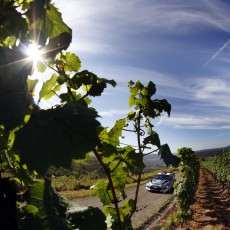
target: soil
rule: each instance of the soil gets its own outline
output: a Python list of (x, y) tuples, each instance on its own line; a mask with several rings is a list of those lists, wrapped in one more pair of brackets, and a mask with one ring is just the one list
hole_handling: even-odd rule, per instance
[[(176, 230), (230, 230), (230, 196), (229, 188), (223, 188), (223, 185), (219, 184), (209, 172), (202, 168), (200, 171), (200, 175), (198, 188), (196, 194), (196, 202), (192, 205), (192, 209), (194, 213), (193, 220), (189, 222), (185, 223), (181, 226), (177, 227)], [(168, 215), (176, 210), (176, 203), (174, 202), (169, 205), (168, 209), (159, 216), (157, 220), (150, 224), (149, 228), (144, 228), (142, 229), (155, 230), (160, 230), (166, 220)]]

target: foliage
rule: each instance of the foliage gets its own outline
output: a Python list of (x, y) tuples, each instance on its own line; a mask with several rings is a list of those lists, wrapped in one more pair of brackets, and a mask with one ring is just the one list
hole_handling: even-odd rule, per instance
[(210, 160), (206, 162), (203, 162), (203, 164), (215, 177), (215, 178), (223, 184), (223, 188), (228, 187), (229, 189), (230, 185), (230, 152), (223, 152), (223, 153), (218, 155), (214, 157)]
[[(29, 229), (56, 229), (56, 225), (63, 229), (90, 229), (92, 221), (98, 229), (106, 229), (105, 214), (107, 226), (116, 229), (132, 229), (131, 218), (136, 209), (139, 188), (142, 172), (145, 166), (143, 162), (143, 155), (158, 152), (166, 164), (177, 165), (179, 161), (176, 157), (172, 155), (167, 144), (161, 145), (158, 134), (153, 131), (151, 120), (159, 116), (165, 111), (170, 116), (171, 106), (166, 99), (158, 100), (152, 98), (156, 91), (155, 84), (150, 81), (145, 87), (140, 81), (134, 82), (130, 81), (128, 86), (130, 90), (129, 106), (134, 109), (125, 118), (118, 120), (111, 129), (103, 128), (97, 120), (97, 112), (89, 106), (92, 97), (101, 96), (107, 85), (116, 86), (115, 81), (99, 77), (87, 70), (80, 71), (81, 63), (77, 55), (66, 51), (72, 41), (72, 30), (63, 22), (61, 14), (50, 0), (2, 0), (0, 4), (0, 104), (0, 150), (1, 166), (0, 175), (6, 170), (10, 170), (12, 177), (4, 184), (5, 179), (0, 178), (4, 188), (0, 190), (1, 210), (7, 209), (8, 202), (13, 201), (12, 209), (16, 208), (17, 212), (13, 211), (11, 217), (16, 228)], [(49, 179), (44, 176), (50, 166), (61, 167), (69, 167), (73, 159), (81, 159), (86, 157), (89, 152), (93, 152), (103, 169), (107, 177), (107, 181), (99, 181), (96, 186), (96, 192), (104, 205), (103, 214), (99, 209), (90, 208), (73, 207), (54, 192)], [(27, 56), (26, 51), (31, 44), (37, 45), (42, 54), (42, 59), (38, 61), (36, 67), (39, 72), (44, 72), (48, 67), (55, 73), (43, 84), (39, 94), (38, 104), (35, 103), (33, 97), (36, 84), (39, 80), (30, 80), (28, 76), (33, 74), (34, 62)], [(125, 188), (127, 181), (134, 174), (138, 174), (135, 198), (126, 200)], [(121, 147), (120, 143), (124, 130), (135, 134), (137, 138), (137, 149), (130, 146)], [(48, 100), (54, 96), (59, 97), (61, 104), (45, 110), (39, 107), (40, 100)], [(12, 198), (8, 199), (6, 193), (12, 186), (12, 182), (17, 188), (20, 184), (20, 197), (14, 192)], [(3, 217), (3, 226), (9, 219)], [(122, 206), (118, 204), (120, 200), (125, 200)]]
[(179, 165), (180, 174), (180, 178), (175, 184), (174, 188), (174, 192), (179, 208), (177, 212), (177, 214), (182, 223), (187, 220), (191, 219), (192, 217), (192, 212), (190, 208), (190, 207), (195, 201), (195, 195), (198, 185), (199, 179), (199, 175), (200, 163), (197, 156), (196, 156), (192, 150), (192, 149), (184, 147), (185, 148), (178, 149), (178, 156), (181, 160), (181, 163)]
[[(16, 229), (30, 229), (36, 227), (40, 229), (56, 229), (57, 224), (62, 229), (86, 228), (83, 219), (88, 220), (95, 218), (97, 225), (106, 227), (104, 222), (105, 218), (101, 211), (96, 209), (85, 210), (79, 209), (69, 210), (68, 205), (62, 203), (59, 196), (53, 192), (52, 187), (48, 186), (45, 179), (37, 180), (37, 171), (41, 177), (51, 165), (63, 167), (68, 167), (71, 163), (73, 158), (85, 158), (86, 154), (100, 143), (97, 133), (97, 129), (101, 124), (96, 120), (97, 116), (96, 110), (88, 107), (90, 101), (89, 96), (100, 95), (108, 84), (115, 85), (114, 81), (98, 78), (98, 89), (91, 86), (97, 81), (97, 76), (93, 75), (94, 82), (82, 79), (85, 75), (90, 75), (90, 71), (82, 71), (78, 73), (81, 65), (79, 58), (74, 54), (65, 51), (70, 44), (72, 37), (72, 31), (63, 21), (61, 15), (55, 6), (48, 0), (5, 0), (0, 2), (0, 83), (0, 150), (1, 166), (0, 175), (7, 170), (11, 170), (9, 182), (5, 183), (0, 195), (3, 199), (1, 206), (1, 213), (11, 209), (10, 201), (14, 202), (15, 208), (11, 215), (1, 221), (2, 226), (9, 224), (14, 225)], [(52, 69), (55, 73), (43, 85), (39, 95), (39, 102), (43, 99), (47, 100), (56, 95), (60, 97), (63, 104), (45, 110), (38, 108), (33, 99), (34, 89), (38, 80), (31, 80), (27, 78), (33, 73), (33, 62), (27, 55), (26, 51), (31, 43), (37, 45), (42, 53), (42, 58), (37, 65), (38, 71), (44, 72), (47, 67)], [(18, 199), (4, 199), (6, 192), (12, 187), (12, 183), (21, 190), (22, 195), (17, 198), (15, 190), (14, 196)], [(66, 88), (69, 96), (62, 95), (60, 91), (61, 87)], [(86, 88), (84, 96), (76, 92), (81, 87)], [(80, 84), (73, 84), (79, 79)], [(54, 198), (56, 203), (50, 203)], [(72, 72), (76, 73), (72, 79)], [(93, 88), (89, 93), (88, 88)], [(1, 183), (6, 179), (0, 179)], [(14, 214), (17, 209), (17, 215)]]
[(180, 222), (180, 220), (176, 212), (174, 212), (168, 216), (166, 222), (161, 229), (162, 230), (167, 230), (176, 229), (177, 225), (178, 226)]
[[(145, 166), (143, 160), (144, 155), (159, 152), (159, 153), (165, 162), (173, 164), (174, 162), (168, 160), (168, 158), (172, 159), (177, 158), (176, 165), (179, 161), (177, 157), (173, 156), (168, 146), (166, 145), (161, 145), (159, 137), (157, 133), (153, 131), (153, 126), (150, 120), (155, 118), (165, 111), (170, 115), (171, 110), (171, 106), (165, 99), (161, 100), (155, 99), (154, 101), (152, 98), (156, 91), (155, 84), (151, 81), (145, 86), (139, 81), (136, 82), (130, 81), (128, 86), (130, 90), (129, 105), (133, 110), (127, 114), (125, 118), (116, 121), (115, 125), (111, 129), (106, 128), (101, 130), (99, 136), (102, 142), (102, 144), (94, 153), (104, 169), (107, 176), (108, 180), (103, 182), (97, 183), (95, 187), (97, 194), (104, 206), (103, 211), (107, 217), (112, 218), (113, 222), (112, 229), (120, 229), (131, 228), (131, 218), (135, 211), (137, 206), (138, 192), (142, 174)], [(129, 132), (137, 136), (137, 146), (136, 148), (129, 146), (121, 147), (120, 142), (124, 132)], [(126, 185), (129, 178), (133, 178), (136, 184), (136, 190), (134, 199), (127, 198), (125, 191)], [(123, 206), (120, 204), (120, 200), (124, 200)], [(134, 174), (137, 175), (135, 179), (133, 177)]]

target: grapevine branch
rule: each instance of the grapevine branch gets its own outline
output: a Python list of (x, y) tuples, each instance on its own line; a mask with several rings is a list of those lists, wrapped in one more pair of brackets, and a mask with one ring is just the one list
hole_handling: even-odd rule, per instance
[(118, 220), (119, 229), (123, 229), (120, 227), (122, 226), (121, 224), (121, 220), (119, 211), (118, 202), (116, 195), (115, 190), (112, 179), (111, 174), (109, 167), (106, 166), (102, 160), (96, 149), (94, 149), (93, 152), (99, 162), (104, 170), (106, 174), (109, 181), (109, 183), (111, 187), (112, 195), (113, 195), (115, 208)]

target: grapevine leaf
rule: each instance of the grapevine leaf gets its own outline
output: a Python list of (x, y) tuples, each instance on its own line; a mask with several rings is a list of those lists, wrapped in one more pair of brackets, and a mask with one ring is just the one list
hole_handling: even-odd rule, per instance
[[(71, 34), (71, 29), (63, 22), (61, 13), (59, 12), (55, 6), (51, 5), (49, 6), (49, 10), (47, 10), (47, 14), (46, 17), (47, 17), (46, 21), (46, 25), (48, 32), (50, 40), (51, 39), (56, 37), (63, 33)], [(66, 44), (63, 40), (63, 44), (60, 44), (59, 47), (61, 47), (61, 45), (65, 44), (65, 45), (69, 45), (69, 40)]]
[(43, 62), (39, 61), (38, 61), (37, 65), (36, 68), (37, 66), (37, 71), (41, 73), (44, 73), (45, 72), (47, 68), (45, 64)]
[(111, 190), (108, 190), (109, 185), (108, 184), (108, 183), (103, 181), (99, 181), (96, 186), (96, 191), (97, 195), (103, 204), (104, 205), (110, 205), (111, 203), (111, 199), (112, 195)]
[(11, 46), (15, 45), (16, 40), (20, 35), (23, 39), (26, 35), (28, 27), (26, 21), (26, 20), (16, 8), (13, 4), (14, 4), (14, 1), (1, 1), (1, 7), (0, 5), (1, 10), (0, 19), (0, 46)]
[[(127, 197), (125, 191), (125, 186), (127, 182), (126, 172), (124, 166), (123, 168), (123, 164), (119, 163), (122, 161), (118, 160), (115, 160), (111, 162), (110, 167), (112, 177), (114, 186), (119, 192), (119, 195), (121, 195), (123, 200)], [(117, 198), (118, 199), (119, 199), (118, 195)]]
[(38, 208), (37, 206), (29, 204), (27, 204), (25, 208), (25, 209), (27, 212), (32, 214), (35, 215), (37, 214), (39, 209)]
[(168, 116), (170, 116), (171, 110), (171, 105), (165, 99), (161, 100), (156, 99), (154, 100), (149, 100), (147, 104), (147, 106), (145, 106), (143, 110), (143, 114), (146, 116), (151, 116), (149, 117), (154, 118), (160, 116), (163, 111), (167, 112), (168, 114)]
[(107, 86), (108, 83), (114, 87), (116, 86), (116, 82), (113, 80), (109, 80), (104, 78), (100, 78), (96, 75), (94, 73), (87, 71), (89, 70), (84, 70), (82, 71), (77, 73), (69, 80), (71, 84), (71, 86), (75, 89), (82, 87), (83, 90), (86, 91), (89, 96), (100, 96), (104, 90)]
[(20, 130), (16, 132), (15, 142), (13, 147), (20, 152), (21, 160), (28, 165), (29, 169), (35, 170), (43, 174), (52, 165), (59, 167), (69, 167), (71, 163), (72, 159), (80, 159), (85, 157), (85, 154), (100, 144), (97, 134), (97, 129), (100, 124), (96, 119), (97, 113), (93, 110), (84, 107), (81, 103), (75, 102), (69, 102), (69, 103), (45, 110), (39, 110), (37, 115), (32, 116), (29, 122)]
[(14, 44), (15, 44), (17, 39), (16, 38), (15, 36), (8, 36), (8, 38), (7, 36), (3, 42), (2, 41), (3, 45), (3, 46), (10, 47), (14, 46)]
[(145, 145), (150, 144), (151, 144), (158, 147), (159, 149), (160, 147), (160, 142), (159, 135), (155, 132), (152, 131), (150, 135), (144, 138), (143, 142)]
[(133, 199), (128, 199), (130, 200), (125, 201), (122, 207), (123, 214), (126, 216), (127, 216), (132, 212), (134, 208), (135, 202)]
[(163, 144), (165, 145), (162, 145), (159, 151), (159, 154), (163, 160), (166, 165), (167, 166), (172, 165), (174, 167), (178, 167), (179, 163), (180, 163), (180, 159), (176, 156), (172, 154), (170, 149), (168, 145), (167, 144)]
[(30, 187), (24, 195), (24, 197), (27, 202), (24, 210), (26, 214), (21, 223), (21, 229), (32, 229), (39, 230), (56, 229), (58, 225), (58, 229), (68, 230), (73, 228), (76, 229), (83, 229), (90, 230), (92, 221), (101, 229), (106, 229), (105, 221), (105, 217), (101, 211), (97, 208), (87, 207), (82, 207), (66, 200), (60, 196), (55, 192), (51, 186), (51, 181), (47, 179), (44, 181), (35, 181)]
[(133, 96), (130, 96), (129, 99), (129, 107), (131, 107), (137, 103), (137, 99)]
[(105, 142), (103, 144), (102, 142), (103, 156), (103, 162), (105, 163), (109, 163), (117, 159), (119, 159), (120, 156), (119, 155), (118, 149), (113, 145), (109, 144)]
[(123, 156), (123, 160), (126, 164), (128, 168), (131, 172), (135, 172), (137, 171), (139, 172), (143, 170), (145, 166), (143, 162), (143, 155), (141, 154), (136, 153), (134, 149), (132, 147), (128, 146), (124, 148), (125, 152)]
[(128, 120), (133, 120), (136, 116), (136, 112), (134, 111), (132, 111), (128, 113), (127, 116)]
[(142, 97), (142, 98), (136, 100), (136, 103), (141, 104), (139, 105), (145, 106), (147, 102), (148, 101), (146, 97)]
[(33, 92), (35, 88), (37, 83), (38, 83), (38, 80), (36, 79), (33, 80), (27, 79), (27, 83), (28, 89), (29, 92)]
[(109, 143), (114, 146), (117, 146), (119, 143), (119, 137), (121, 136), (122, 132), (123, 129), (126, 123), (126, 120), (124, 119), (120, 119), (118, 120), (117, 120), (115, 124), (110, 130), (108, 134), (109, 139)]
[[(34, 103), (32, 96), (28, 93), (27, 86), (27, 80), (28, 76), (31, 72), (32, 62), (26, 61), (25, 56), (21, 53), (19, 49), (15, 48), (13, 49), (0, 47), (0, 82), (0, 100), (1, 108), (5, 108), (0, 110), (0, 124), (4, 125), (5, 129), (8, 131), (13, 130), (24, 122), (24, 117), (27, 111), (29, 105)], [(18, 93), (18, 92), (20, 92), (20, 97)]]
[[(24, 196), (24, 197), (27, 201), (29, 206), (26, 207), (26, 209), (30, 214), (30, 212), (34, 214), (38, 215), (42, 218), (44, 218), (46, 217), (46, 213), (43, 202), (44, 183), (44, 182), (45, 181), (37, 181), (32, 184), (29, 189)], [(37, 212), (35, 212), (36, 210), (37, 208)]]
[(106, 216), (110, 215), (112, 220), (114, 221), (112, 222), (115, 222), (117, 218), (116, 212), (115, 208), (114, 208), (110, 206), (106, 206), (103, 208), (103, 212)]
[(136, 86), (134, 86), (130, 88), (130, 92), (132, 96), (136, 96), (138, 94), (139, 90), (140, 89)]
[[(45, 82), (43, 84), (41, 89), (39, 93), (39, 101), (38, 99), (39, 103), (42, 98), (46, 100), (50, 99), (54, 94), (53, 87), (55, 87), (57, 78), (57, 75), (55, 74), (53, 74), (51, 78)], [(57, 88), (55, 89), (57, 90), (61, 88), (59, 87)]]
[(148, 89), (148, 93), (150, 97), (154, 95), (156, 92), (156, 86), (155, 85), (151, 80), (148, 84), (147, 89)]
[(60, 56), (60, 60), (63, 61), (64, 65), (64, 71), (66, 72), (70, 72), (74, 71), (75, 72), (79, 71), (79, 70), (81, 66), (81, 62), (78, 56), (72, 53), (68, 52), (62, 52)]

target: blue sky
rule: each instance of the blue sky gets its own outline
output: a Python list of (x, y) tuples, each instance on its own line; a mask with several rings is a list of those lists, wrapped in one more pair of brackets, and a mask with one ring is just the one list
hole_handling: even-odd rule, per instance
[(82, 70), (87, 69), (102, 77), (113, 79), (118, 83), (116, 88), (107, 88), (102, 97), (95, 99), (93, 104), (101, 116), (100, 122), (106, 126), (111, 126), (117, 119), (122, 118), (130, 110), (128, 106), (128, 94), (127, 82), (141, 80), (144, 84), (151, 80), (156, 84), (157, 90), (156, 98), (161, 99), (166, 98), (172, 106), (172, 112), (170, 118), (162, 114), (161, 121), (154, 121), (155, 131), (159, 134), (162, 144), (168, 143), (172, 152), (176, 152), (178, 148), (187, 147), (197, 150), (209, 148), (229, 146), (230, 126), (230, 39), (230, 2), (218, 0), (123, 0), (70, 0), (66, 1), (60, 0), (54, 0), (62, 15), (64, 20), (73, 29), (73, 38), (72, 43), (68, 50), (73, 52), (79, 56), (82, 62)]

